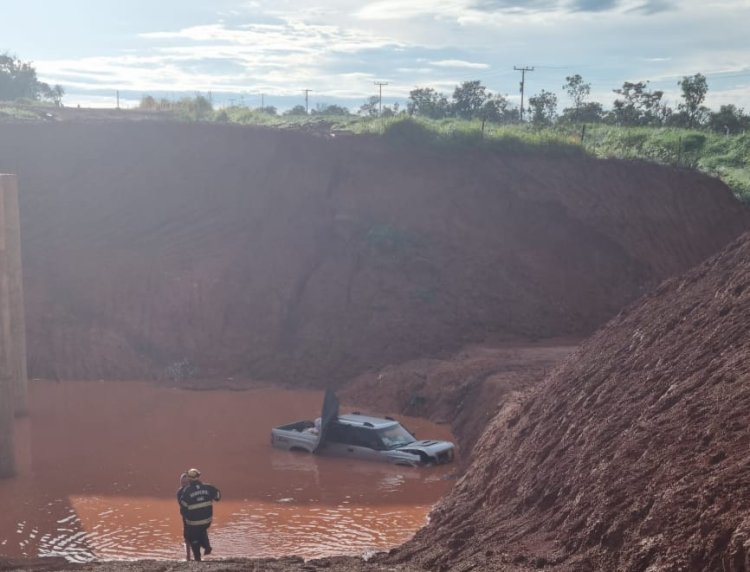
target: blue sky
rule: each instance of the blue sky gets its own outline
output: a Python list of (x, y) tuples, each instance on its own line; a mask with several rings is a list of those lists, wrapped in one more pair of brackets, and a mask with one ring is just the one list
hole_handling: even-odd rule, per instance
[(284, 109), (304, 102), (303, 90), (309, 89), (310, 106), (335, 103), (355, 109), (370, 96), (379, 93), (375, 82), (388, 82), (383, 88), (384, 103), (405, 103), (412, 88), (433, 87), (449, 96), (460, 81), (479, 79), (491, 90), (518, 103), (520, 74), (513, 66), (535, 67), (526, 77), (526, 98), (544, 89), (558, 94), (561, 108), (569, 104), (562, 88), (566, 76), (580, 74), (592, 87), (591, 99), (609, 105), (614, 97), (611, 91), (626, 81), (650, 81), (650, 88), (664, 90), (666, 100), (675, 107), (679, 100), (678, 79), (700, 72), (708, 77), (709, 93), (706, 103), (713, 109), (730, 102), (750, 110), (750, 0), (378, 0), (367, 2), (352, 0), (214, 0), (210, 2), (190, 0), (65, 0), (1, 0), (0, 50), (34, 63), (41, 80), (66, 88), (65, 105), (114, 106), (118, 89), (124, 106), (134, 106), (143, 94), (174, 98), (210, 91), (217, 107), (231, 101), (255, 107), (263, 102)]

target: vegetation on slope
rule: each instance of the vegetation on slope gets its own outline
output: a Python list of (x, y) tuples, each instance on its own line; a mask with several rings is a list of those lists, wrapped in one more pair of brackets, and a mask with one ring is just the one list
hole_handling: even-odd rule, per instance
[(274, 108), (252, 109), (236, 106), (213, 111), (208, 100), (198, 94), (194, 100), (188, 99), (173, 102), (144, 99), (143, 109), (170, 111), (183, 120), (207, 120), (319, 131), (380, 135), (396, 146), (425, 147), (448, 149), (481, 147), (510, 152), (542, 151), (546, 155), (576, 154), (586, 152), (598, 157), (637, 159), (678, 167), (693, 168), (720, 179), (728, 185), (740, 200), (750, 204), (750, 135), (745, 131), (727, 132), (662, 124), (624, 125), (604, 122), (582, 123), (571, 121), (533, 121), (529, 122), (505, 121), (500, 117), (477, 115), (473, 117), (447, 116), (436, 118), (389, 113), (382, 116), (368, 112), (361, 115), (354, 115), (337, 106), (324, 106), (308, 111), (301, 105), (279, 115)]

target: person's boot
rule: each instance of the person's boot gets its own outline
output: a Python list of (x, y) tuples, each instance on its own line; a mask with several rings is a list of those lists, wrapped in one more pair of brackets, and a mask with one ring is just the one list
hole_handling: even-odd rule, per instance
[(193, 548), (193, 552), (194, 560), (197, 561), (201, 561), (201, 557), (200, 544), (196, 542), (195, 544), (191, 543), (191, 547)]

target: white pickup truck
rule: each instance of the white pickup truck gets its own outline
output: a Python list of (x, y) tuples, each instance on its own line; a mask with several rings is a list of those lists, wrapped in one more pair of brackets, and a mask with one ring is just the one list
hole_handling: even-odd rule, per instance
[(446, 441), (426, 440), (418, 440), (397, 421), (389, 417), (381, 418), (354, 413), (343, 415), (338, 414), (339, 403), (332, 391), (327, 391), (324, 400), (322, 416), (314, 421), (300, 421), (273, 428), (271, 432), (271, 444), (276, 448), (391, 463), (396, 465), (419, 466), (449, 463), (454, 459), (455, 444)]

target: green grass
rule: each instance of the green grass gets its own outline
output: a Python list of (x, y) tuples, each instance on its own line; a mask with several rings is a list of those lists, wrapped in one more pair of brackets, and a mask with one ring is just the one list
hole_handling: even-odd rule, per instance
[(586, 151), (598, 157), (637, 158), (668, 165), (693, 168), (720, 179), (731, 188), (740, 201), (750, 204), (750, 134), (726, 135), (705, 131), (668, 128), (634, 128), (607, 126), (594, 126), (587, 130), (583, 145)]
[[(482, 131), (481, 122), (452, 119), (434, 120), (404, 117), (380, 118), (314, 115), (302, 116), (272, 115), (244, 107), (230, 107), (210, 112), (200, 120), (318, 131), (344, 131), (383, 137), (387, 143), (397, 148), (417, 149), (421, 148), (450, 153), (474, 149), (485, 149), (511, 154), (533, 153), (550, 157), (578, 156), (587, 153), (594, 156), (645, 160), (667, 165), (692, 168), (723, 180), (741, 201), (750, 204), (750, 134), (726, 135), (705, 131), (672, 128), (600, 126), (560, 125), (541, 129), (527, 124), (500, 125), (487, 123)], [(0, 120), (42, 120), (49, 107), (40, 104), (0, 102)], [(197, 119), (190, 114), (175, 111), (175, 117), (190, 121)]]
[(8, 102), (0, 102), (0, 120), (39, 120), (44, 112), (44, 111), (50, 108), (44, 107), (30, 107), (26, 105), (21, 105)]
[(580, 155), (582, 150), (578, 142), (567, 133), (559, 132), (549, 129), (540, 130), (527, 125), (501, 125), (486, 124), (483, 131), (481, 121), (468, 121), (452, 119), (432, 120), (399, 117), (382, 119), (361, 119), (352, 126), (352, 132), (380, 135), (392, 146), (404, 148), (429, 148), (451, 152), (475, 148), (488, 149), (510, 153), (521, 153), (536, 152), (549, 156)]

